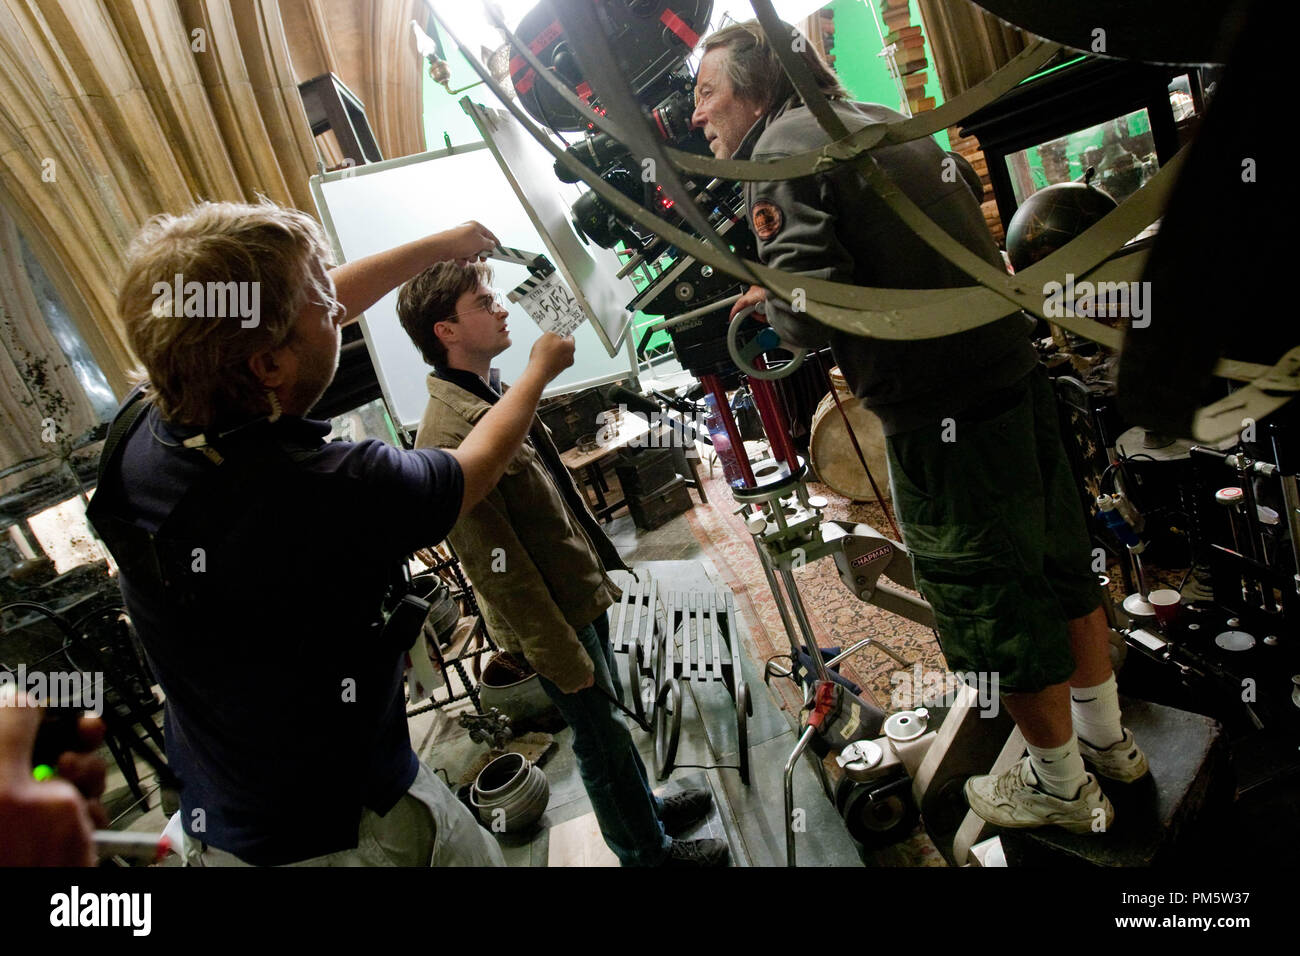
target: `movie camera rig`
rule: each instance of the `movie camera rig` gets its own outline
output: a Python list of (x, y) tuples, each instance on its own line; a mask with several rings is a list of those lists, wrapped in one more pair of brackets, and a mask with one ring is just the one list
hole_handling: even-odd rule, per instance
[[(809, 315), (842, 332), (886, 338), (923, 338), (964, 331), (1021, 309), (1042, 316), (1041, 279), (1068, 271), (1111, 281), (1140, 277), (1146, 254), (1114, 258), (1114, 252), (1162, 211), (1180, 169), (1176, 160), (1093, 229), (1047, 261), (1012, 277), (973, 257), (895, 189), (864, 153), (889, 135), (895, 143), (933, 133), (981, 108), (1043, 68), (1063, 47), (1038, 40), (992, 76), (930, 114), (848, 133), (837, 125), (805, 65), (782, 44), (772, 44), (790, 78), (834, 143), (834, 157), (817, 150), (773, 164), (713, 160), (691, 126), (691, 76), (686, 61), (710, 19), (712, 0), (626, 0), (574, 5), (541, 0), (512, 33), (492, 7), (489, 11), (510, 45), (510, 76), (520, 103), (501, 102), (555, 157), (558, 178), (590, 187), (572, 206), (573, 228), (585, 240), (620, 252), (623, 275), (638, 275), (644, 284), (627, 308), (662, 317), (638, 344), (643, 357), (651, 334), (666, 329), (681, 365), (700, 380), (719, 418), (714, 448), (731, 457), (728, 480), (753, 539), (791, 644), (790, 669), (769, 665), (768, 675), (792, 676), (803, 683), (809, 720), (786, 769), (786, 801), (789, 809), (793, 767), (804, 750), (836, 749), (854, 780), (879, 780), (880, 766), (902, 762), (929, 830), (950, 860), (963, 861), (979, 828), (956, 815), (955, 783), (1004, 759), (1017, 745), (1004, 725), (966, 720), (974, 711), (973, 692), (962, 695), (932, 744), (882, 761), (868, 747), (887, 724), (884, 713), (843, 686), (817, 647), (791, 571), (800, 564), (831, 557), (844, 584), (859, 598), (933, 627), (929, 605), (880, 580), (881, 574), (906, 588), (913, 583), (904, 545), (869, 527), (823, 520), (824, 501), (807, 493), (805, 464), (791, 447), (788, 417), (771, 379), (794, 372), (803, 355), (743, 312), (728, 322), (731, 307), (751, 283), (788, 302), (796, 285), (807, 289)], [(962, 290), (870, 290), (788, 275), (753, 262), (754, 242), (746, 224), (741, 181), (807, 175), (824, 163), (857, 160), (868, 182), (906, 225), (970, 275), (975, 284)], [(1224, 418), (1278, 403), (1267, 393), (1300, 391), (1300, 349), (1272, 367), (1222, 359), (1215, 373), (1246, 384), (1230, 397), (1196, 411), (1197, 433), (1222, 432)], [(767, 455), (751, 463), (726, 399), (726, 386), (747, 377), (769, 446)], [(1117, 351), (1120, 333), (1085, 317), (1054, 318), (1064, 328)], [(755, 13), (769, 35), (783, 28), (769, 0), (752, 0)], [(900, 791), (896, 775), (868, 791), (868, 800), (886, 806)], [(582, 139), (561, 149), (530, 125), (528, 117), (555, 133), (580, 132)], [(484, 82), (500, 93), (485, 67), (469, 56)], [(794, 837), (786, 814), (788, 860), (794, 863)], [(843, 653), (874, 645), (868, 638)]]

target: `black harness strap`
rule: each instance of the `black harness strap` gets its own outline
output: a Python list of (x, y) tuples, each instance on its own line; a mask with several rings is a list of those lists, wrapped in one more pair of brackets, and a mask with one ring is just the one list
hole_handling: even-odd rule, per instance
[[(142, 388), (133, 391), (111, 423), (99, 461), (97, 490), (87, 509), (88, 520), (110, 549), (120, 567), (156, 593), (166, 593), (179, 604), (200, 607), (214, 596), (196, 589), (187, 570), (194, 529), (204, 527), (212, 501), (239, 494), (251, 473), (258, 476), (283, 474), (283, 470), (313, 457), (313, 449), (282, 444), (273, 449), (250, 449), (246, 440), (222, 440), (216, 456), (208, 456), (216, 465), (185, 493), (157, 532), (149, 532), (112, 512), (111, 471), (118, 466), (126, 439), (149, 407)], [(394, 565), (389, 593), (376, 623), (381, 631), (380, 640), (401, 652), (410, 649), (418, 638), (430, 605), (411, 591), (410, 575), (405, 560)]]
[(137, 388), (128, 398), (111, 423), (99, 461), (97, 476), (97, 483), (102, 485), (108, 467), (119, 450), (123, 439), (127, 436), (141, 416), (147, 412), (150, 403), (144, 401), (144, 388)]

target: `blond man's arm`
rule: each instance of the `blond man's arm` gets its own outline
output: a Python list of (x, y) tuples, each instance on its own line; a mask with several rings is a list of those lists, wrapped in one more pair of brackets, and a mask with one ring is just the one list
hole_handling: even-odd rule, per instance
[(335, 296), (346, 311), (346, 322), (353, 321), (387, 293), (435, 263), (450, 260), (465, 262), (479, 259), (499, 243), (496, 236), (479, 222), (471, 221), (455, 227), (334, 268), (329, 273), (335, 285)]

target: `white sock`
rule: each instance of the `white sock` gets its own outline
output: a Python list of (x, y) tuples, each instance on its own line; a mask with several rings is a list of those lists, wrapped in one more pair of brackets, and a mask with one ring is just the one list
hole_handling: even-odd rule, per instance
[(1104, 749), (1122, 740), (1123, 733), (1116, 681), (1113, 672), (1104, 683), (1091, 687), (1070, 687), (1072, 725), (1078, 736), (1096, 748)]
[(1043, 748), (1027, 744), (1031, 767), (1042, 788), (1063, 799), (1074, 799), (1087, 780), (1084, 764), (1078, 748), (1077, 738), (1073, 733), (1069, 740), (1059, 747)]

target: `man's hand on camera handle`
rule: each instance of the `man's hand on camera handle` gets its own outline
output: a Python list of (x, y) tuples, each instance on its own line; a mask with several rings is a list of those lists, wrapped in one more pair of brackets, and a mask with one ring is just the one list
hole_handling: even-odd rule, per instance
[(755, 310), (751, 313), (751, 317), (760, 322), (766, 324), (767, 320), (762, 303), (767, 300), (767, 290), (763, 287), (756, 285), (751, 285), (732, 306), (729, 316), (733, 320), (738, 313), (751, 306), (756, 306)]

